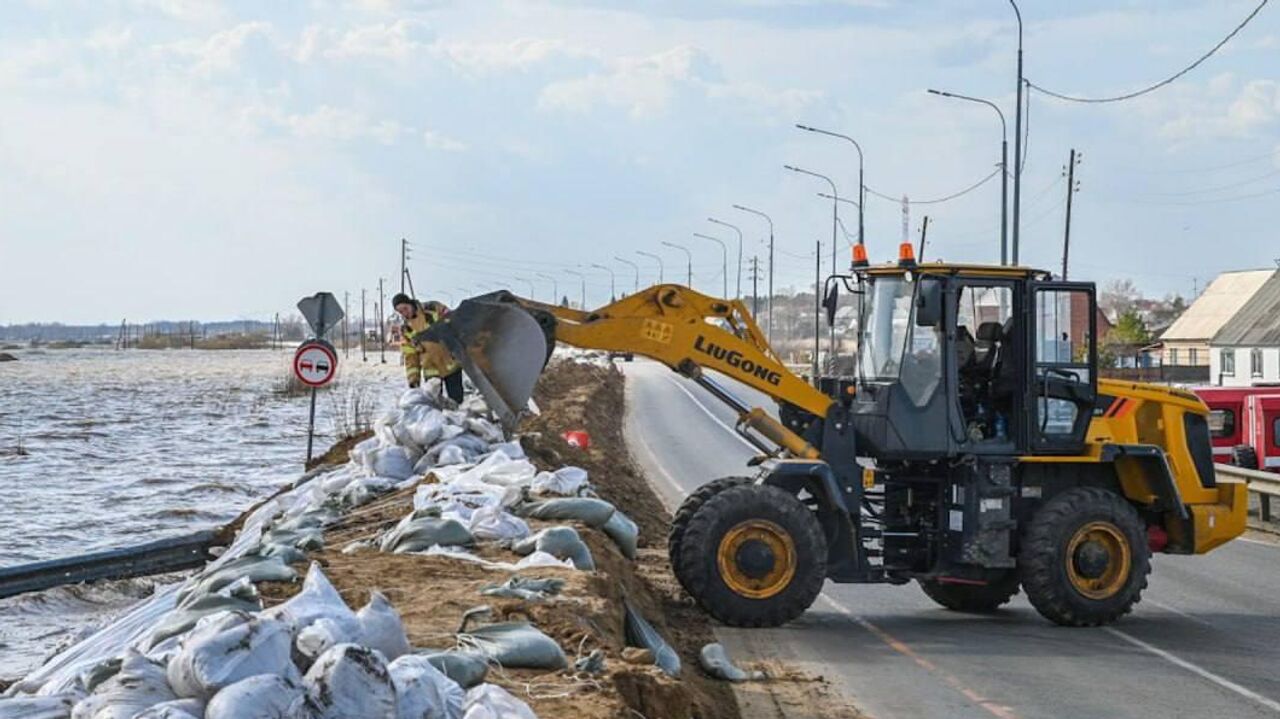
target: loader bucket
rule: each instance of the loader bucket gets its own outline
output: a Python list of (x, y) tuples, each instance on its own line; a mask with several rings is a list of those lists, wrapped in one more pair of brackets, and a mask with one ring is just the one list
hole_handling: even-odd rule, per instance
[(534, 313), (516, 304), (508, 292), (497, 292), (465, 300), (441, 322), (428, 329), (424, 339), (441, 343), (456, 360), (481, 393), (489, 406), (508, 430), (514, 429), (529, 401), (534, 387), (554, 348), (554, 318), (547, 315), (539, 320)]

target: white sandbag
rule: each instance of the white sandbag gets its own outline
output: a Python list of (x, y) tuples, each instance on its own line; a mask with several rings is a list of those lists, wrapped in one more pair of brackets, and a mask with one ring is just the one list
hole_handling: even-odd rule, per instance
[(209, 702), (203, 719), (312, 719), (306, 704), (306, 694), (298, 683), (277, 675), (264, 674), (247, 678), (220, 690)]
[(398, 479), (389, 477), (373, 476), (358, 479), (348, 484), (339, 497), (339, 501), (347, 508), (353, 508), (362, 506), (382, 495), (394, 490), (397, 486)]
[(569, 497), (575, 496), (588, 485), (588, 472), (582, 468), (571, 466), (565, 466), (553, 472), (541, 472), (536, 475), (531, 484), (531, 491), (536, 494), (549, 494)]
[(178, 698), (168, 684), (164, 667), (152, 662), (133, 649), (126, 649), (120, 672), (98, 686), (93, 693), (76, 704), (71, 713), (71, 719), (131, 719), (137, 714), (157, 704)]
[(372, 471), (372, 460), (374, 452), (385, 446), (379, 437), (375, 436), (357, 443), (349, 452), (351, 459), (368, 471)]
[[(81, 697), (77, 694), (70, 693), (49, 696), (6, 698), (0, 698), (0, 719), (68, 719), (74, 706)], [(460, 704), (457, 716), (461, 717), (461, 709)]]
[(380, 538), (380, 549), (385, 552), (400, 553), (424, 550), (432, 546), (470, 546), (474, 544), (473, 536), (464, 524), (455, 519), (441, 517), (438, 509), (429, 508), (422, 510), (416, 510), (404, 518), (393, 528)]
[(473, 688), (467, 692), (464, 719), (539, 719), (532, 710), (524, 703), (499, 686), (486, 683)]
[(625, 557), (629, 559), (634, 559), (637, 553), (639, 529), (635, 522), (620, 510), (616, 510), (601, 528), (617, 545)]
[(397, 719), (397, 705), (396, 692), (385, 661), (381, 654), (371, 649), (352, 644), (343, 644), (331, 648), (318, 658), (306, 675), (304, 685), (317, 719)]
[(471, 512), (467, 524), (468, 529), (477, 540), (512, 540), (521, 539), (530, 535), (530, 529), (527, 522), (506, 511), (500, 505), (494, 504), (478, 508)]
[(255, 617), (248, 621), (215, 633), (197, 632), (182, 641), (180, 650), (169, 663), (167, 673), (170, 686), (180, 697), (208, 698), (221, 689), (248, 677), (260, 674), (296, 675), (297, 671), (291, 660), (292, 638), (290, 625), (274, 619)]
[(369, 602), (356, 613), (361, 626), (361, 643), (370, 648), (378, 650), (390, 661), (409, 653), (411, 649), (400, 615), (381, 592), (373, 591)]
[(489, 451), (501, 451), (508, 457), (512, 459), (526, 459), (527, 457), (522, 446), (518, 440), (503, 442), (491, 443), (489, 447)]
[(465, 463), (469, 461), (468, 456), (461, 447), (451, 444), (443, 448), (436, 456), (434, 463), (437, 466), (445, 466)]
[(398, 719), (461, 719), (467, 694), (459, 684), (445, 675), (424, 656), (411, 654), (400, 657), (387, 666), (398, 698)]
[[(406, 411), (400, 423), (405, 439), (420, 448), (427, 448), (437, 441), (445, 425), (443, 413), (428, 406), (422, 405)], [(401, 432), (397, 430), (397, 437), (401, 436)]]
[(359, 636), (360, 628), (359, 621), (324, 574), (318, 563), (313, 562), (303, 583), (302, 591), (285, 602), (262, 612), (262, 616), (281, 620), (292, 625), (298, 630), (303, 629), (322, 618), (326, 618), (333, 622), (345, 636)]
[(375, 475), (400, 480), (406, 479), (413, 476), (415, 464), (420, 456), (416, 451), (408, 447), (400, 446), (389, 446), (372, 452), (372, 470)]
[(465, 426), (468, 431), (480, 437), (489, 443), (499, 443), (503, 442), (505, 438), (500, 427), (485, 419), (477, 417), (467, 418)]
[(171, 612), (156, 626), (142, 646), (148, 650), (155, 649), (168, 638), (180, 635), (190, 630), (201, 618), (226, 611), (256, 612), (262, 608), (255, 589), (247, 579), (240, 579), (214, 593), (188, 597), (186, 601)]
[(132, 719), (200, 719), (205, 716), (205, 703), (198, 699), (188, 698), (160, 703), (137, 715)]
[(278, 557), (265, 557), (257, 555), (247, 555), (230, 560), (217, 568), (200, 575), (196, 582), (179, 590), (177, 597), (180, 603), (184, 603), (190, 598), (213, 593), (239, 580), (247, 578), (250, 582), (271, 581), (293, 582), (297, 580), (297, 574)]
[(294, 643), (298, 654), (305, 660), (303, 667), (309, 667), (312, 662), (330, 648), (339, 644), (355, 642), (362, 638), (356, 633), (350, 633), (349, 627), (345, 628), (329, 617), (321, 617), (297, 633), (297, 637)]
[(558, 526), (545, 529), (512, 545), (512, 550), (518, 554), (527, 555), (535, 551), (547, 553), (557, 558), (570, 560), (577, 569), (591, 572), (595, 567), (591, 553), (575, 529), (565, 526)]
[(464, 427), (446, 422), (441, 432), (440, 441), (446, 441), (454, 438), (466, 432)]

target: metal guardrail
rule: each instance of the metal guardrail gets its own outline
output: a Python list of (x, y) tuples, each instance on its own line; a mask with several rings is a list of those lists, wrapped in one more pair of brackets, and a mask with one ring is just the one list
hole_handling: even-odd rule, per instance
[(1243, 468), (1231, 465), (1221, 464), (1215, 464), (1215, 471), (1217, 475), (1227, 478), (1246, 481), (1249, 491), (1258, 495), (1260, 503), (1260, 518), (1264, 521), (1271, 521), (1272, 517), (1271, 506), (1271, 497), (1280, 497), (1280, 474), (1264, 471)]
[(159, 540), (136, 546), (107, 550), (83, 555), (0, 568), (0, 598), (71, 584), (98, 580), (130, 578), (199, 567), (212, 558), (209, 552), (210, 548), (222, 543), (217, 532), (212, 529), (188, 535)]

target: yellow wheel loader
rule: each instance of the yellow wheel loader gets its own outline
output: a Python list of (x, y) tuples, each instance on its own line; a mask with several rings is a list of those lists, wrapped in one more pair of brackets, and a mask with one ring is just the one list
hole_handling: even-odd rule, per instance
[[(916, 583), (943, 607), (966, 612), (994, 611), (1022, 589), (1042, 616), (1065, 626), (1107, 625), (1131, 610), (1147, 583), (1151, 553), (1203, 554), (1243, 533), (1248, 499), (1244, 483), (1215, 477), (1205, 404), (1186, 390), (1097, 378), (1095, 287), (1090, 283), (1053, 281), (1046, 272), (1025, 268), (915, 262), (906, 256), (897, 265), (863, 266), (828, 279), (824, 305), (831, 322), (842, 286), (858, 300), (856, 376), (805, 381), (787, 369), (741, 302), (711, 297), (679, 285), (659, 284), (590, 312), (549, 305), (500, 292), (469, 299), (427, 334), (450, 350), (505, 424), (515, 426), (556, 343), (654, 358), (702, 387), (738, 412), (737, 431), (760, 450), (753, 476), (713, 479), (689, 496), (676, 513), (669, 538), (670, 561), (681, 584), (709, 614), (732, 626), (777, 626), (799, 616), (813, 603), (826, 580), (844, 583)], [(754, 388), (778, 402), (776, 414), (743, 403), (713, 372)]]

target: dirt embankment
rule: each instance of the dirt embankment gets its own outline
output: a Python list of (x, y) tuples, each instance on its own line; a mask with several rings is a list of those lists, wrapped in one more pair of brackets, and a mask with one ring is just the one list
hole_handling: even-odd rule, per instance
[[(391, 554), (364, 549), (348, 555), (340, 551), (351, 541), (370, 538), (391, 527), (412, 510), (413, 488), (387, 495), (351, 513), (325, 532), (326, 549), (312, 554), (351, 607), (364, 605), (373, 589), (384, 593), (401, 614), (411, 643), (418, 648), (450, 648), (463, 613), (483, 603), (493, 608), (493, 621), (528, 621), (558, 642), (571, 661), (600, 648), (606, 656), (605, 672), (595, 675), (494, 668), (488, 680), (506, 687), (544, 718), (739, 719), (740, 714), (730, 685), (706, 677), (697, 666), (698, 649), (714, 638), (705, 616), (680, 596), (666, 561), (665, 540), (667, 514), (627, 455), (622, 435), (623, 377), (614, 369), (566, 363), (551, 368), (541, 381), (535, 397), (543, 413), (522, 427), (522, 445), (539, 469), (555, 469), (568, 464), (585, 468), (595, 489), (636, 521), (640, 528), (640, 551), (635, 561), (624, 558), (611, 538), (585, 525), (572, 523), (586, 542), (597, 565), (594, 573), (552, 567), (525, 571), (524, 576), (562, 578), (566, 583), (559, 599), (540, 603), (480, 595), (483, 586), (503, 583), (512, 573), (450, 558)], [(668, 677), (653, 665), (626, 662), (623, 597), (630, 601), (679, 652), (683, 667), (679, 680)], [(282, 601), (298, 591), (298, 585), (264, 584), (260, 587), (268, 604)], [(518, 557), (491, 542), (474, 550), (485, 559), (510, 563)], [(591, 436), (591, 449), (571, 448), (559, 435), (566, 430), (586, 430)], [(550, 524), (529, 519), (533, 531)]]

